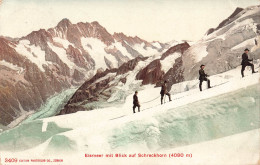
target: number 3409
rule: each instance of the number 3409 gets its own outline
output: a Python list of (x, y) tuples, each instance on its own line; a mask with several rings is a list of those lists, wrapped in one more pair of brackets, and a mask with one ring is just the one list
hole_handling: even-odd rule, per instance
[(5, 162), (10, 162), (8, 163), (13, 162), (17, 162), (18, 161), (17, 158), (5, 158)]

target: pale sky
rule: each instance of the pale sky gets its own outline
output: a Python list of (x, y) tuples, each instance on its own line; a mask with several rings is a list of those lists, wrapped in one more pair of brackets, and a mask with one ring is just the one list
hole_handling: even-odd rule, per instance
[(226, 18), (238, 7), (243, 8), (254, 5), (259, 5), (260, 0), (1, 0), (3, 1), (0, 7), (0, 35), (14, 37), (21, 37), (41, 28), (45, 29), (56, 26), (59, 21), (64, 18), (70, 19), (72, 23), (97, 21), (109, 31), (112, 35), (115, 32), (121, 32), (131, 36), (138, 36), (149, 41), (158, 41), (165, 42), (173, 40), (198, 40), (204, 35), (209, 28), (217, 26), (222, 20)]

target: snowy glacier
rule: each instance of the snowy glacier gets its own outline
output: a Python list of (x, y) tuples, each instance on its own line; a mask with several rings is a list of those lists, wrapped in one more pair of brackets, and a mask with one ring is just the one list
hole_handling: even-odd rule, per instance
[[(90, 111), (82, 111), (72, 114), (49, 117), (55, 114), (60, 100), (64, 100), (65, 94), (52, 99), (42, 110), (34, 114), (15, 128), (0, 133), (0, 151), (2, 155), (10, 155), (14, 153), (23, 157), (27, 154), (39, 157), (58, 155), (71, 154), (69, 160), (80, 160), (80, 155), (84, 153), (105, 153), (125, 153), (140, 152), (149, 153), (160, 152), (164, 153), (176, 151), (200, 153), (203, 152), (195, 148), (202, 146), (211, 153), (221, 145), (229, 142), (229, 153), (236, 153), (239, 146), (244, 145), (243, 152), (259, 152), (259, 146), (257, 140), (259, 140), (257, 135), (251, 136), (253, 132), (259, 132), (260, 128), (260, 97), (259, 74), (252, 74), (246, 69), (244, 78), (240, 78), (240, 67), (211, 77), (210, 78), (214, 87), (210, 89), (205, 89), (205, 82), (201, 93), (198, 88), (198, 80), (188, 81), (173, 85), (171, 91), (173, 101), (160, 105), (160, 88), (155, 88), (151, 85), (147, 85), (141, 88), (138, 95), (141, 105), (141, 113), (132, 114), (132, 95), (126, 96), (125, 102), (115, 103), (110, 101), (104, 104), (114, 104), (113, 107), (100, 108)], [(149, 164), (150, 160), (143, 158), (142, 161), (135, 159), (129, 160), (129, 164), (133, 163), (138, 164), (145, 161)], [(248, 163), (247, 154), (240, 156), (241, 161)], [(251, 155), (250, 164), (257, 159), (257, 154)], [(119, 161), (111, 161), (112, 164), (122, 164), (126, 159)], [(251, 142), (245, 144), (241, 142), (246, 140), (242, 137), (247, 137)], [(218, 160), (216, 164), (221, 164), (221, 160), (226, 160), (227, 156)], [(204, 160), (208, 160), (211, 155), (204, 155)], [(80, 161), (91, 163), (93, 159)], [(234, 141), (229, 139), (236, 139), (233, 136), (240, 140)], [(71, 91), (67, 91), (67, 96), (70, 95)], [(207, 149), (207, 144), (213, 145)], [(220, 153), (218, 157), (224, 157)], [(52, 111), (47, 110), (53, 107)], [(169, 165), (173, 161), (168, 161)], [(64, 164), (69, 164), (72, 162), (68, 162)]]
[[(212, 76), (212, 79), (221, 84), (221, 81), (217, 81), (221, 77), (230, 78), (228, 82), (211, 89), (199, 92), (197, 88), (182, 92), (173, 95), (173, 101), (162, 105), (159, 104), (159, 98), (150, 98), (156, 96), (160, 89), (149, 85), (143, 90), (138, 93), (141, 101), (141, 112), (136, 114), (132, 114), (132, 95), (128, 96), (124, 104), (112, 107), (77, 113), (40, 119), (35, 118), (29, 119), (13, 129), (5, 131), (0, 134), (0, 150), (5, 151), (11, 151), (34, 150), (38, 147), (44, 147), (43, 152), (54, 149), (50, 146), (54, 146), (60, 141), (56, 139), (62, 139), (63, 143), (69, 142), (64, 146), (67, 151), (72, 150), (89, 152), (96, 151), (115, 151), (136, 149), (152, 151), (163, 150), (198, 143), (228, 136), (256, 129), (259, 129), (259, 98), (260, 94), (259, 81), (259, 74), (248, 75), (243, 79), (237, 76), (229, 77), (227, 72), (219, 75)], [(176, 84), (171, 91), (173, 94), (175, 89), (181, 87)], [(240, 70), (236, 69), (229, 72), (230, 75)], [(34, 116), (45, 115), (40, 112)], [(59, 145), (58, 149), (62, 149), (63, 145)], [(189, 84), (185, 82), (182, 84)]]

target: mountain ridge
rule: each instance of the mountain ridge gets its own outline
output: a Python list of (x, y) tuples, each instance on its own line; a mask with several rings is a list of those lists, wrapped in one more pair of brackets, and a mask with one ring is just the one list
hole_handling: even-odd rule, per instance
[[(150, 43), (136, 36), (132, 37), (121, 33), (110, 34), (107, 30), (96, 21), (89, 23), (79, 22), (73, 25), (68, 18), (63, 19), (54, 27), (46, 29), (40, 29), (32, 32), (20, 38), (1, 37), (0, 42), (3, 42), (0, 46), (0, 65), (1, 69), (0, 84), (1, 88), (0, 93), (1, 97), (0, 102), (2, 106), (0, 106), (0, 123), (6, 126), (14, 120), (25, 114), (30, 114), (46, 102), (46, 100), (56, 92), (60, 92), (71, 87), (80, 86), (85, 80), (89, 79), (101, 70), (117, 68), (126, 62), (137, 57), (144, 57), (159, 53), (165, 50), (170, 45), (157, 42), (158, 48), (152, 45), (156, 43)], [(25, 93), (24, 97), (20, 97), (18, 91)], [(16, 71), (15, 66), (20, 67), (21, 72)], [(7, 87), (10, 91), (6, 92)], [(14, 81), (16, 86), (12, 85)], [(23, 85), (17, 85), (23, 82)]]

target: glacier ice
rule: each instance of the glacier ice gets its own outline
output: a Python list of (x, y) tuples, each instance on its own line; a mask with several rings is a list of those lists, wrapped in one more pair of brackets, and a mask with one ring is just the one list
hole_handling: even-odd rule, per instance
[(138, 120), (127, 123), (113, 130), (112, 136), (109, 137), (109, 143), (113, 149), (126, 147), (130, 145), (140, 144), (141, 143), (146, 145), (150, 149), (160, 149), (173, 148), (179, 146), (191, 144), (223, 137), (251, 130), (259, 128), (259, 109), (260, 89), (257, 84), (234, 92), (225, 94), (208, 99), (195, 102), (190, 104), (164, 111), (157, 116), (153, 116), (153, 119), (157, 121), (155, 125), (151, 120), (146, 121)]

